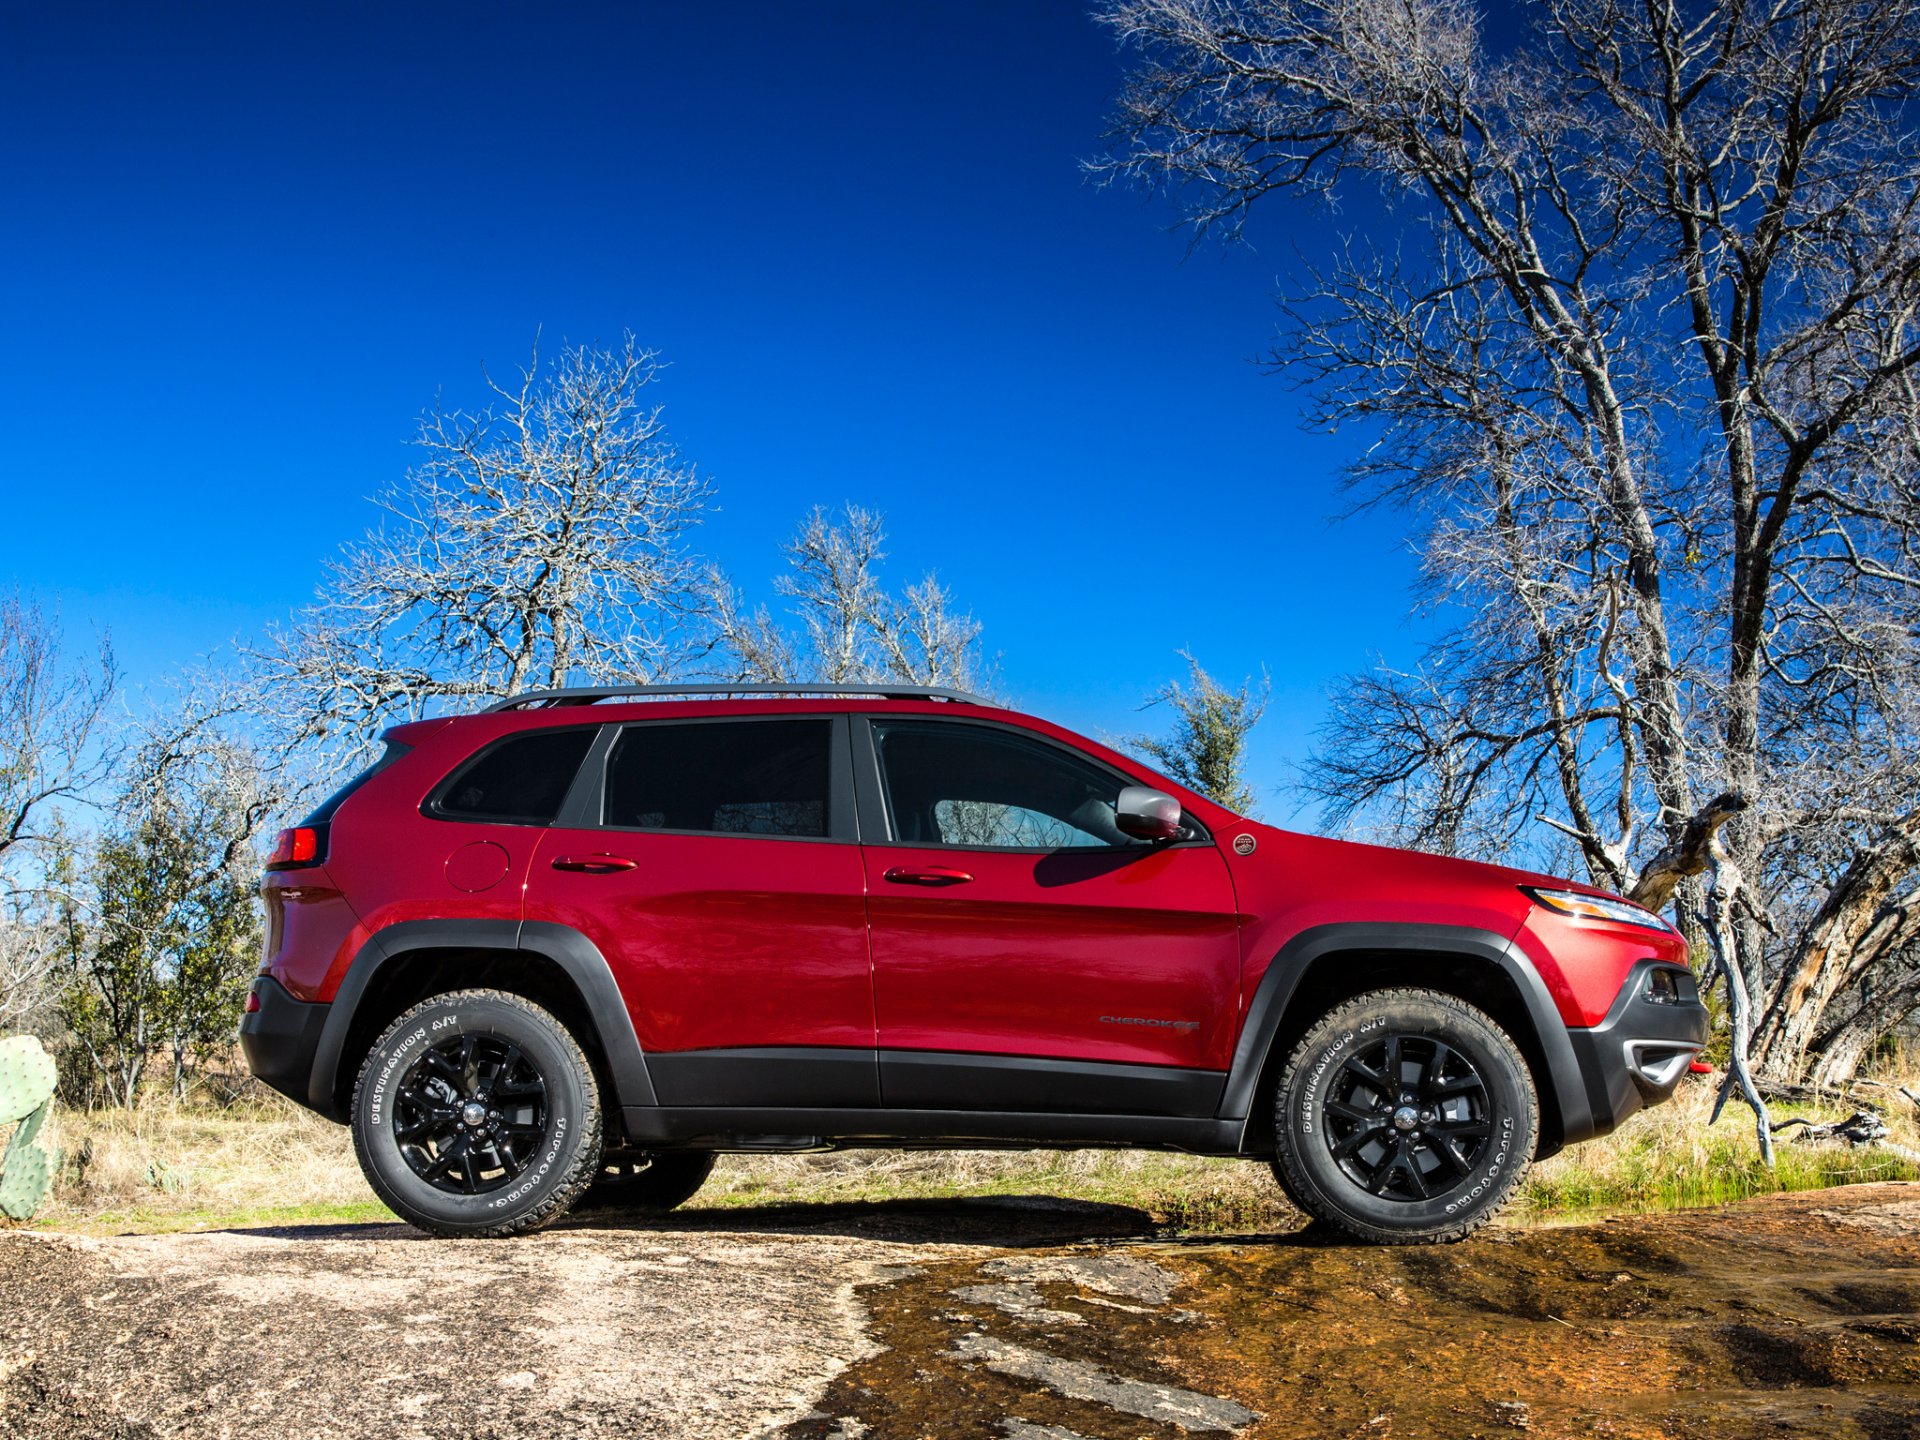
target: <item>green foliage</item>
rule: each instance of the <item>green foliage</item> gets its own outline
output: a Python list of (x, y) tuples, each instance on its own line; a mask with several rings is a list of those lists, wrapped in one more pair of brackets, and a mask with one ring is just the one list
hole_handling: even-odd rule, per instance
[(258, 950), (254, 895), (239, 866), (252, 858), (240, 842), (246, 819), (221, 789), (170, 784), (162, 780), (130, 793), (119, 809), (119, 823), (96, 842), (90, 872), (95, 896), (84, 921), (76, 908), (69, 925), (61, 1017), (87, 1061), (87, 1084), (117, 1104), (130, 1105), (153, 1057), (168, 1059), (175, 1093), (184, 1091), (193, 1062), (230, 1042)]
[(1241, 815), (1255, 816), (1257, 800), (1243, 773), (1247, 736), (1262, 717), (1270, 700), (1270, 683), (1264, 676), (1257, 690), (1249, 678), (1235, 691), (1219, 685), (1190, 652), (1180, 651), (1190, 670), (1188, 686), (1170, 680), (1147, 703), (1170, 705), (1176, 716), (1174, 728), (1165, 737), (1137, 736), (1127, 741), (1128, 746), (1149, 758), (1178, 782)]
[(23, 1035), (0, 1039), (0, 1125), (17, 1125), (0, 1162), (0, 1211), (14, 1219), (29, 1219), (46, 1200), (60, 1156), (36, 1143), (51, 1109), (57, 1069), (36, 1038)]
[(1639, 1211), (1662, 1211), (1723, 1204), (1768, 1194), (1820, 1189), (1846, 1184), (1915, 1180), (1920, 1168), (1903, 1154), (1876, 1146), (1779, 1147), (1774, 1168), (1766, 1166), (1752, 1150), (1750, 1129), (1731, 1131), (1703, 1157), (1676, 1168), (1650, 1144), (1627, 1147), (1603, 1168), (1584, 1163), (1577, 1149), (1565, 1152), (1574, 1159), (1564, 1166), (1554, 1163), (1535, 1170), (1528, 1178), (1521, 1197), (1521, 1213), (1572, 1216)]

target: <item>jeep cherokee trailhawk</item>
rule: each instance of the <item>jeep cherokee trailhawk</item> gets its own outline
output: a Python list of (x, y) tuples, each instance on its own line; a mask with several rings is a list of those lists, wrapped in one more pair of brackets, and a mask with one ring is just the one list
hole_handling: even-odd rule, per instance
[(1265, 1159), (1299, 1208), (1368, 1241), (1454, 1240), (1493, 1216), (1535, 1158), (1602, 1132), (1670, 1094), (1708, 1034), (1682, 937), (1656, 914), (1583, 884), (1455, 859), (1316, 838), (1246, 820), (1100, 744), (965, 694), (911, 687), (674, 687), (549, 691), (390, 730), (380, 760), (278, 839), (264, 883), (268, 950), (241, 1028), (249, 1063), (262, 1080), (352, 1129), (360, 1161), (379, 1196), (414, 1225), (446, 1236), (519, 1234), (554, 1219), (581, 1198), (656, 1211), (691, 1197), (720, 1153), (896, 1146), (1138, 1146)]

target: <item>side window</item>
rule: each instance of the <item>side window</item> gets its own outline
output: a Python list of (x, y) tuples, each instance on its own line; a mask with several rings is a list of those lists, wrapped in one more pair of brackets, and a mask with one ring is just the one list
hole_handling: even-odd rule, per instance
[(833, 721), (812, 719), (633, 725), (624, 729), (609, 758), (602, 821), (611, 827), (737, 834), (818, 837), (829, 836), (830, 746)]
[(956, 722), (876, 720), (873, 725), (893, 839), (907, 843), (986, 848), (1050, 849), (1144, 845), (1120, 832), (1114, 821), (1115, 801), (1127, 781), (1104, 767), (1002, 729)]
[(596, 733), (595, 727), (535, 730), (495, 744), (461, 767), (428, 804), (431, 813), (454, 819), (542, 825), (552, 823)]

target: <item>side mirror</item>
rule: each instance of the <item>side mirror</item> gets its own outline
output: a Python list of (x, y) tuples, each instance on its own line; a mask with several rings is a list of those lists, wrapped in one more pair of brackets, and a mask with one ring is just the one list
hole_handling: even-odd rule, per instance
[(1115, 820), (1118, 829), (1127, 836), (1154, 841), (1164, 841), (1176, 838), (1181, 833), (1182, 811), (1179, 802), (1169, 795), (1148, 787), (1135, 785), (1122, 788), (1115, 804)]

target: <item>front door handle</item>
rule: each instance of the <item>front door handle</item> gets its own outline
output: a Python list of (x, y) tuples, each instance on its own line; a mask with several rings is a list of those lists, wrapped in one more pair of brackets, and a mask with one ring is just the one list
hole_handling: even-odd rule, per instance
[(942, 887), (968, 883), (974, 879), (970, 872), (946, 867), (927, 867), (921, 868), (893, 867), (884, 872), (884, 879), (890, 882), (935, 887)]
[(562, 871), (596, 874), (606, 874), (634, 870), (639, 862), (625, 857), (608, 854), (591, 854), (583, 856), (563, 856), (555, 858), (551, 863), (551, 868)]

